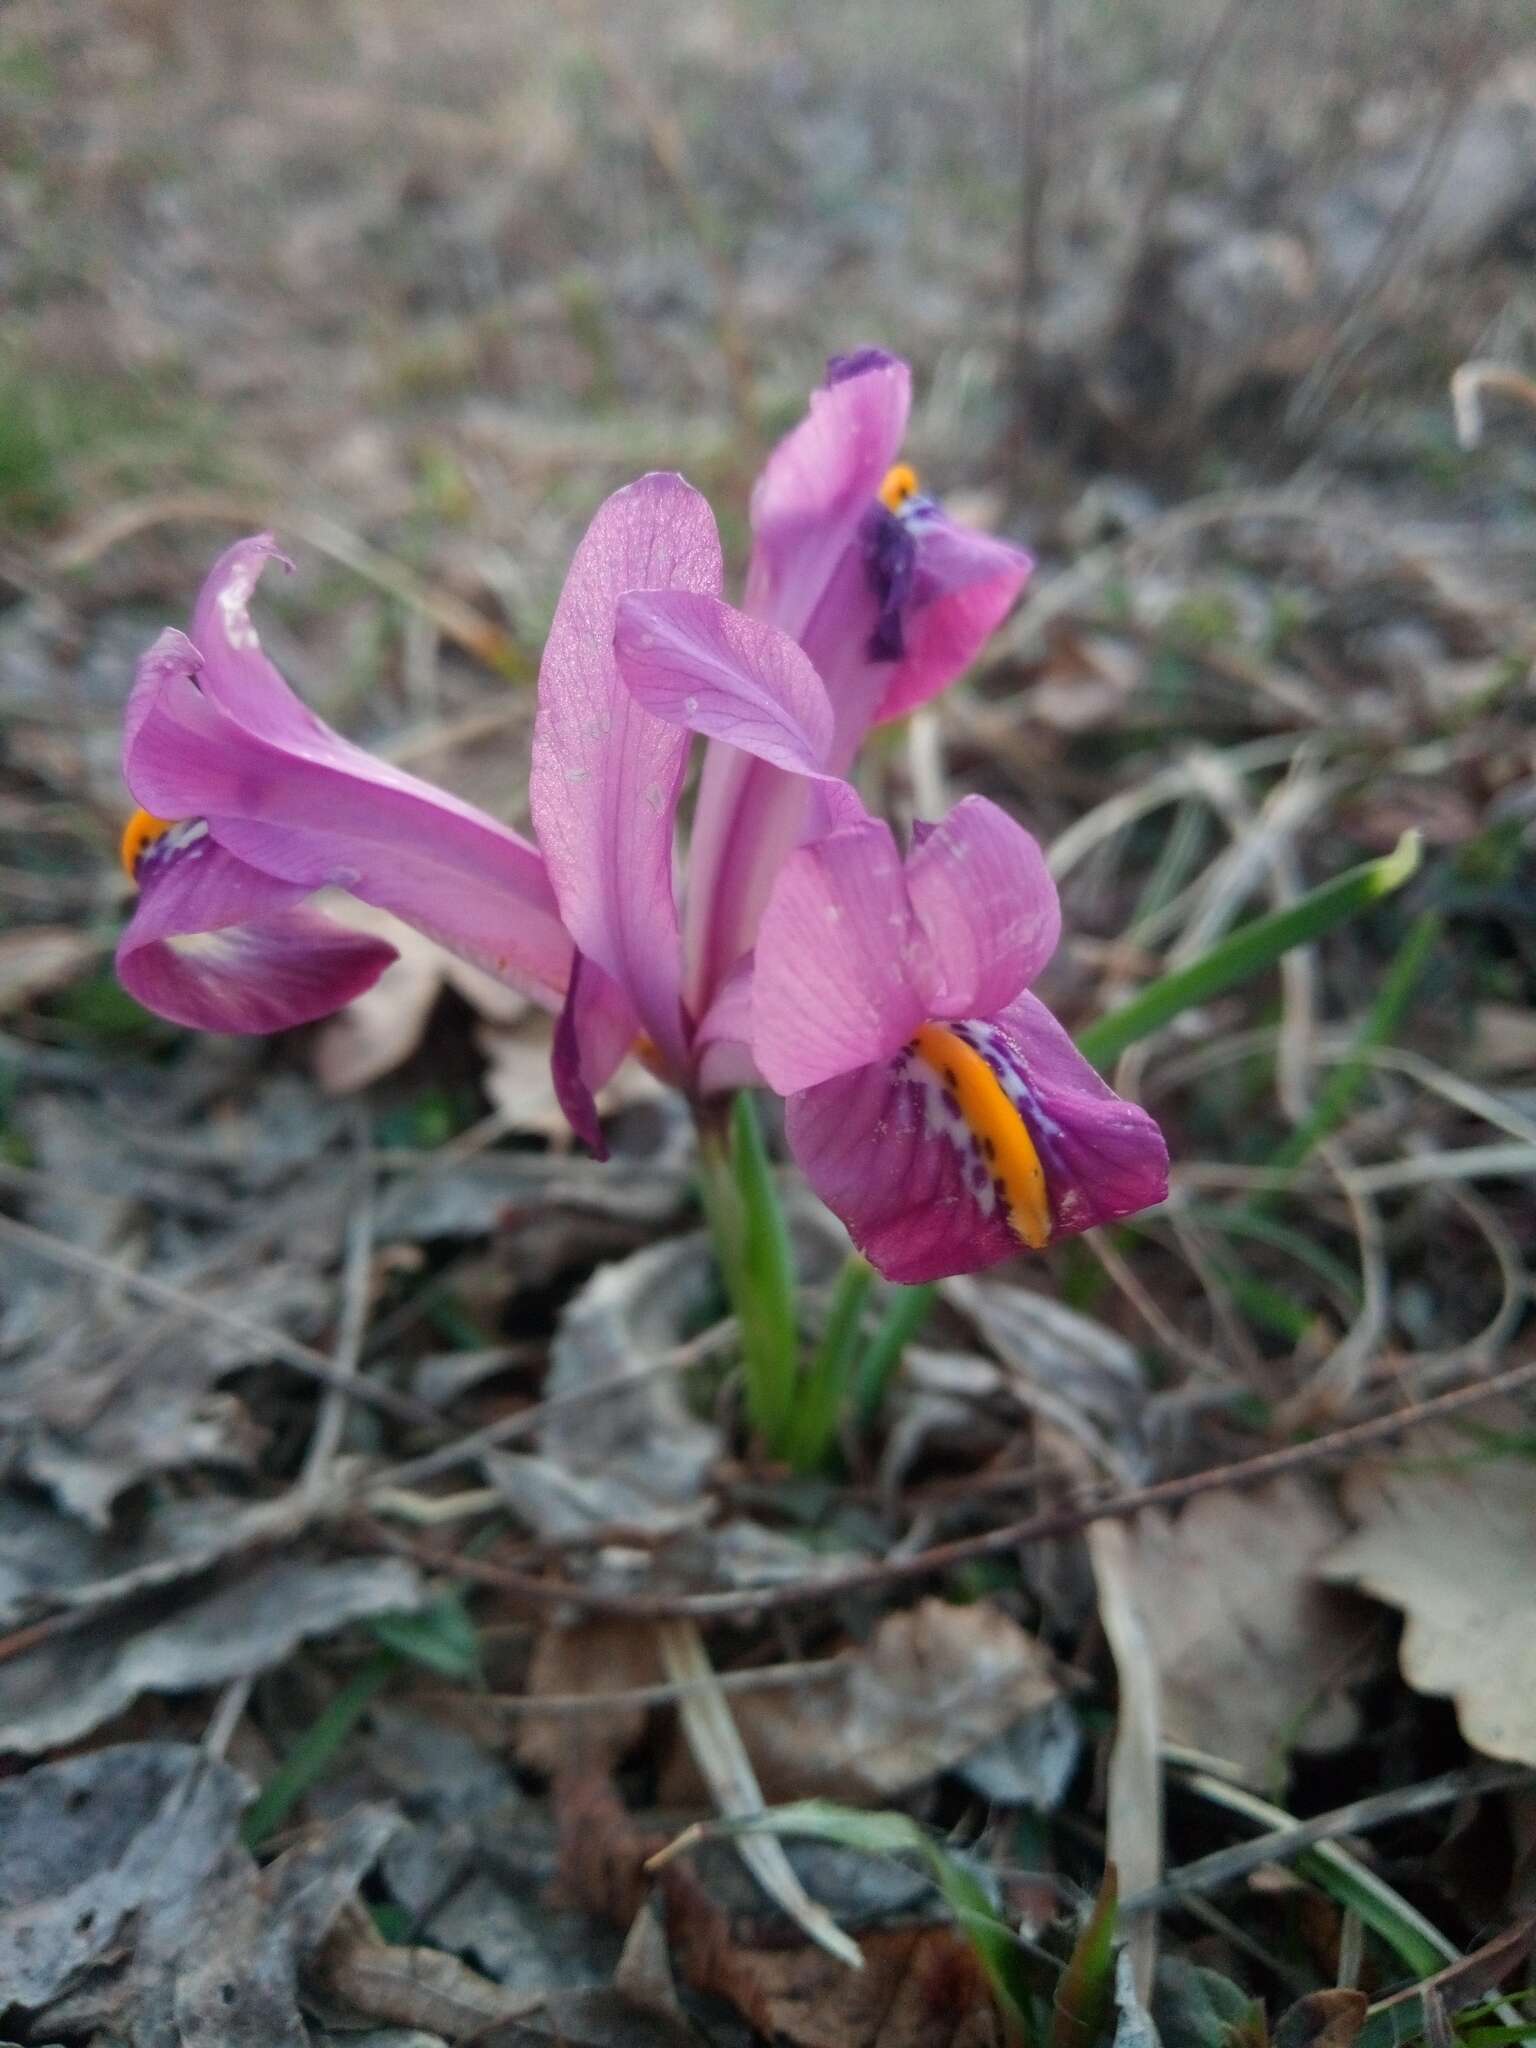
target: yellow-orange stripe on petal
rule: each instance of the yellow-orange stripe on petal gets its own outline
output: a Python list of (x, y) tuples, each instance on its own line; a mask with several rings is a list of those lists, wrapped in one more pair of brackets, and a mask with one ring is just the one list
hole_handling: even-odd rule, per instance
[(898, 463), (889, 470), (883, 480), (878, 493), (881, 502), (891, 513), (899, 513), (904, 505), (918, 493), (920, 485), (917, 471), (910, 464)]
[(1043, 1167), (1033, 1139), (1016, 1107), (984, 1056), (956, 1033), (937, 1023), (926, 1023), (915, 1033), (911, 1051), (931, 1070), (958, 1111), (1000, 1193), (1011, 1228), (1024, 1244), (1039, 1251), (1049, 1242), (1052, 1219)]
[(178, 821), (162, 819), (141, 808), (134, 811), (125, 825), (120, 842), (119, 854), (122, 865), (130, 879), (136, 879), (138, 865), (148, 847), (160, 839)]

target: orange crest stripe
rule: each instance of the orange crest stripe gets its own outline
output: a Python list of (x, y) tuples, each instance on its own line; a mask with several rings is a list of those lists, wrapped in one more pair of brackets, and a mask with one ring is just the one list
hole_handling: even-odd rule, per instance
[(176, 821), (162, 819), (142, 809), (136, 809), (125, 824), (120, 843), (120, 857), (122, 865), (130, 879), (135, 879), (138, 866), (146, 850), (169, 830)]
[(883, 480), (878, 493), (881, 503), (891, 512), (898, 513), (907, 502), (919, 492), (919, 478), (915, 468), (905, 463), (899, 463), (890, 469)]
[(942, 1025), (927, 1022), (912, 1039), (912, 1052), (934, 1073), (958, 1111), (998, 1189), (1013, 1231), (1030, 1249), (1043, 1249), (1050, 1239), (1052, 1219), (1043, 1166), (1028, 1128), (987, 1060), (972, 1045)]

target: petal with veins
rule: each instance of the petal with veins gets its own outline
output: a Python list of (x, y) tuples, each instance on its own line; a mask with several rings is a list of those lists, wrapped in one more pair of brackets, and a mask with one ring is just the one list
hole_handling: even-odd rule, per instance
[(935, 974), (926, 939), (912, 914), (895, 840), (886, 824), (872, 820), (795, 851), (783, 866), (763, 917), (754, 959), (753, 1044), (758, 1066), (776, 1092), (790, 1094), (894, 1053), (927, 1016), (921, 992)]
[(910, 372), (905, 362), (868, 348), (829, 364), (828, 381), (811, 395), (806, 417), (774, 448), (754, 489), (751, 510), (754, 544), (747, 585), (746, 609), (801, 640), (830, 574), (844, 550), (854, 542), (859, 527), (902, 443), (911, 402)]
[(531, 783), (533, 818), (561, 914), (578, 948), (626, 991), (653, 1041), (678, 1071), (684, 1066), (680, 942), (672, 875), (675, 816), (690, 743), (689, 734), (657, 718), (631, 697), (620, 679), (613, 646), (618, 599), (629, 590), (677, 589), (715, 596), (724, 571), (714, 518), (702, 497), (677, 476), (653, 474), (614, 494), (601, 507), (577, 550), (565, 583), (541, 664)]
[(993, 802), (975, 795), (961, 800), (939, 825), (923, 831), (907, 861), (906, 880), (914, 912), (927, 937), (937, 971), (934, 983), (923, 990), (929, 1016), (939, 1017), (987, 1014), (1000, 1008), (1036, 979), (1055, 951), (1060, 937), (1059, 898), (1037, 841)]
[(540, 855), (528, 841), (462, 801), (367, 755), (312, 717), (243, 634), (235, 651), (244, 666), (234, 693), (213, 678), (231, 664), (228, 652), (211, 662), (185, 635), (167, 631), (142, 659), (125, 720), (123, 772), (138, 802), (161, 817), (205, 817), (217, 842), (243, 862), (305, 894), (331, 884), (394, 913), (471, 962), (551, 1006), (563, 999), (572, 952)]
[(785, 635), (716, 598), (678, 591), (636, 592), (619, 599), (614, 647), (620, 673), (632, 696), (649, 712), (668, 723), (726, 743), (775, 766), (806, 776), (822, 772), (832, 737), (833, 712), (822, 682), (799, 646)]
[(1151, 1206), (1167, 1195), (1167, 1152), (1160, 1130), (1147, 1113), (1116, 1096), (1078, 1053), (1044, 1005), (1026, 995), (993, 1018), (922, 1027), (898, 1054), (792, 1096), (785, 1121), (791, 1149), (817, 1194), (843, 1219), (858, 1247), (889, 1279), (909, 1284), (983, 1269), (1007, 1257)]

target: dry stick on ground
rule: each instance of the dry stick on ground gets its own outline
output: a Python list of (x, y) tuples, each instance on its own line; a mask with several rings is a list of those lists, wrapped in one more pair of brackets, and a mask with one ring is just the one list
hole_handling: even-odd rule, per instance
[(373, 1539), (387, 1550), (413, 1559), (431, 1570), (492, 1586), (543, 1605), (561, 1605), (635, 1620), (687, 1616), (707, 1620), (802, 1606), (923, 1578), (1030, 1543), (1072, 1534), (1099, 1520), (1128, 1517), (1150, 1507), (1172, 1508), (1209, 1492), (1262, 1483), (1388, 1442), (1402, 1432), (1467, 1411), (1495, 1397), (1536, 1387), (1535, 1357), (1490, 1378), (1400, 1410), (1351, 1425), (1304, 1444), (1288, 1446), (1189, 1475), (1042, 1512), (986, 1532), (835, 1574), (743, 1591), (675, 1596), (619, 1593), (511, 1570), (484, 1560), (459, 1557), (372, 1524)]

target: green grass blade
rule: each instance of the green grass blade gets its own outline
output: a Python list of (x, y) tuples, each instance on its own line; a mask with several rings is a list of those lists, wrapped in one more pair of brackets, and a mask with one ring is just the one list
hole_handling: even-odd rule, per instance
[(1091, 1915), (1079, 1935), (1055, 1991), (1049, 2048), (1101, 2048), (1113, 2026), (1115, 1999), (1115, 1961), (1114, 1942), (1118, 1913), (1118, 1882), (1115, 1864), (1107, 1865), (1102, 1886)]
[[(1344, 1122), (1369, 1071), (1369, 1053), (1393, 1038), (1444, 927), (1441, 913), (1429, 909), (1415, 920), (1397, 953), (1346, 1060), (1334, 1068), (1310, 1115), (1294, 1130), (1273, 1157), (1272, 1164), (1283, 1169), (1297, 1169), (1318, 1145)], [(1279, 1190), (1255, 1195), (1252, 1207), (1268, 1206)]]
[(1391, 854), (1363, 864), (1310, 892), (1295, 904), (1239, 927), (1197, 960), (1154, 981), (1127, 1005), (1083, 1031), (1076, 1042), (1086, 1058), (1101, 1069), (1111, 1064), (1129, 1046), (1165, 1026), (1184, 1011), (1208, 1001), (1260, 973), (1298, 945), (1310, 943), (1402, 886), (1418, 868), (1420, 853), (1418, 835), (1407, 832)]
[(398, 1669), (401, 1659), (390, 1649), (381, 1649), (364, 1665), (326, 1707), (273, 1774), (244, 1818), (241, 1831), (246, 1846), (255, 1849), (280, 1826), (295, 1803), (319, 1780), (375, 1698)]
[(787, 1425), (784, 1452), (798, 1472), (814, 1472), (822, 1467), (832, 1446), (852, 1374), (864, 1310), (872, 1286), (873, 1269), (855, 1253), (845, 1263), (838, 1280), (823, 1337), (804, 1375)]
[(915, 1338), (930, 1312), (937, 1297), (937, 1288), (931, 1284), (914, 1287), (893, 1286), (882, 1319), (859, 1362), (854, 1381), (853, 1397), (857, 1424), (861, 1431), (869, 1431), (877, 1420), (891, 1379), (908, 1344)]

